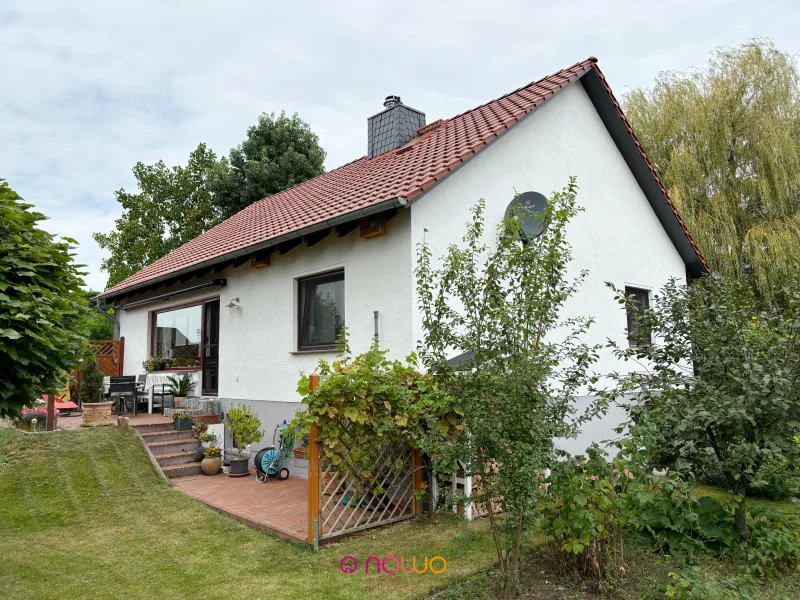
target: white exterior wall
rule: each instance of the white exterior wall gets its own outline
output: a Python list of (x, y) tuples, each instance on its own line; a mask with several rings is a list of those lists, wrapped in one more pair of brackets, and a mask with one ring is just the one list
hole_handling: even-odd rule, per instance
[[(564, 316), (593, 316), (596, 321), (586, 339), (587, 343), (604, 343), (608, 337), (625, 345), (626, 315), (605, 285), (607, 281), (621, 287), (628, 285), (657, 291), (670, 277), (685, 279), (684, 264), (646, 199), (580, 83), (576, 82), (567, 87), (412, 205), (412, 250), (425, 236), (435, 257), (441, 257), (449, 244), (459, 243), (471, 218), (469, 211), (481, 197), (486, 201), (485, 218), (489, 234), (493, 235), (516, 191), (538, 191), (548, 197), (565, 186), (572, 175), (577, 176), (578, 204), (586, 209), (569, 224), (568, 233), (574, 257), (571, 267), (573, 275), (586, 268), (589, 273), (584, 285), (565, 307)], [(559, 445), (572, 452), (582, 452), (590, 442), (613, 438), (612, 428), (624, 420), (624, 412), (616, 408), (604, 419), (588, 424), (579, 439), (566, 441)], [(638, 370), (640, 366), (622, 364), (605, 350), (595, 368), (598, 373)], [(421, 317), (415, 309), (413, 331), (415, 341), (422, 336)], [(579, 404), (588, 404), (585, 397)]]
[[(122, 335), (125, 339), (124, 374), (143, 373), (141, 363), (150, 355), (150, 312), (218, 295), (221, 301), (220, 330), (219, 397), (240, 400), (265, 400), (296, 403), (302, 400), (295, 390), (300, 371), (313, 372), (320, 358), (331, 360), (336, 357), (336, 351), (297, 353), (297, 317), (296, 278), (338, 269), (345, 271), (345, 323), (349, 330), (352, 351), (356, 353), (366, 350), (372, 340), (374, 329), (373, 311), (379, 311), (379, 330), (381, 345), (391, 350), (393, 357), (404, 358), (414, 347), (411, 333), (412, 311), (410, 228), (409, 211), (401, 210), (387, 224), (387, 234), (373, 239), (360, 239), (358, 228), (341, 239), (331, 234), (311, 248), (299, 246), (282, 256), (273, 253), (270, 267), (252, 268), (249, 263), (202, 279), (194, 279), (182, 285), (188, 287), (215, 278), (227, 278), (227, 287), (208, 289), (128, 310), (117, 310)], [(224, 306), (237, 296), (240, 308), (232, 311)], [(152, 293), (159, 296), (170, 290), (163, 288)], [(269, 437), (273, 425), (264, 428)]]
[[(585, 341), (603, 344), (608, 337), (625, 345), (626, 317), (604, 282), (657, 290), (671, 277), (685, 278), (684, 265), (581, 86), (578, 82), (569, 86), (450, 176), (388, 222), (386, 235), (369, 240), (361, 239), (357, 230), (340, 239), (331, 235), (309, 249), (299, 246), (281, 257), (273, 253), (271, 266), (255, 270), (248, 264), (184, 284), (188, 286), (218, 277), (226, 277), (228, 285), (118, 313), (125, 344), (124, 374), (142, 373), (141, 363), (149, 355), (150, 311), (219, 294), (221, 300), (219, 396), (225, 411), (237, 400), (251, 404), (261, 418), (266, 438), (258, 446), (270, 445), (273, 427), (299, 409), (296, 388), (299, 371), (314, 372), (319, 359), (333, 360), (337, 353), (296, 353), (297, 331), (296, 278), (341, 268), (345, 269), (345, 322), (350, 331), (352, 352), (359, 353), (369, 346), (373, 333), (373, 311), (380, 310), (380, 341), (393, 357), (404, 358), (423, 336), (412, 272), (417, 243), (422, 241), (425, 227), (434, 258), (444, 254), (448, 245), (461, 242), (471, 207), (481, 198), (485, 198), (488, 230), (493, 234), (515, 192), (534, 190), (547, 195), (566, 186), (570, 175), (577, 176), (579, 204), (586, 209), (568, 227), (574, 254), (573, 271), (590, 270), (584, 286), (565, 308), (565, 315), (593, 316), (596, 321)], [(613, 438), (612, 428), (624, 420), (624, 412), (616, 408), (604, 419), (588, 424), (579, 439), (560, 442), (564, 450), (582, 452), (590, 442)], [(598, 373), (637, 370), (639, 365), (622, 365), (606, 350), (595, 368)], [(237, 296), (241, 308), (231, 312), (224, 305)]]

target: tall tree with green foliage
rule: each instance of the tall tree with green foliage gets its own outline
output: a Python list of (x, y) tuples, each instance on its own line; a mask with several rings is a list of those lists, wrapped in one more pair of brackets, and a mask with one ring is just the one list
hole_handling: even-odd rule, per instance
[(282, 191), (324, 173), (325, 151), (320, 147), (318, 137), (296, 113), (289, 118), (283, 112), (279, 115), (262, 113), (257, 124), (248, 129), (246, 139), (238, 146), (232, 149), (228, 157), (222, 159), (219, 171), (220, 176), (216, 178), (213, 187), (218, 205), (224, 218), (231, 216), (262, 198)]
[(107, 234), (95, 233), (94, 238), (100, 247), (111, 252), (110, 257), (102, 261), (102, 268), (109, 273), (108, 286), (114, 285), (219, 223), (221, 213), (214, 200), (208, 184), (218, 165), (216, 154), (201, 143), (191, 154), (185, 166), (167, 167), (163, 160), (149, 166), (138, 162), (133, 169), (138, 188), (138, 193), (130, 193), (121, 188), (115, 193), (116, 199), (122, 206), (123, 214), (115, 223), (115, 229)]
[(628, 118), (711, 267), (726, 276), (740, 277), (748, 271), (761, 299), (772, 302), (784, 278), (795, 274), (800, 266), (800, 95), (798, 67), (794, 57), (777, 49), (771, 41), (757, 39), (740, 46), (716, 50), (704, 68), (684, 72), (660, 73), (652, 89), (636, 89), (626, 95), (623, 104)]
[[(86, 336), (90, 340), (109, 340), (114, 339), (114, 323), (107, 317), (97, 310), (96, 305), (92, 299), (100, 293), (95, 291), (89, 291), (84, 291), (84, 296), (89, 309), (86, 315), (82, 321), (81, 327)], [(109, 314), (113, 314), (113, 307), (105, 303), (101, 303), (101, 308)]]
[(784, 300), (779, 306), (762, 308), (751, 285), (742, 279), (705, 277), (686, 286), (671, 280), (648, 308), (616, 288), (617, 300), (637, 315), (638, 328), (651, 332), (653, 343), (621, 348), (611, 343), (620, 359), (635, 360), (649, 368), (645, 371), (612, 376), (618, 384), (604, 394), (606, 399), (619, 400), (635, 393), (640, 401), (631, 408), (639, 434), (652, 453), (654, 467), (703, 472), (705, 465), (714, 464), (723, 472), (734, 501), (736, 526), (742, 538), (749, 538), (745, 498), (767, 464), (797, 465), (800, 460), (800, 447), (795, 440), (800, 422), (800, 293), (791, 287), (780, 292)]
[(319, 146), (318, 137), (297, 114), (289, 118), (282, 113), (277, 117), (273, 114), (261, 114), (257, 124), (248, 129), (247, 138), (220, 160), (204, 143), (189, 154), (188, 164), (168, 167), (162, 160), (150, 166), (138, 162), (133, 170), (139, 190), (134, 194), (120, 188), (114, 195), (122, 206), (123, 212), (110, 233), (95, 233), (94, 238), (100, 247), (112, 253), (101, 265), (109, 275), (107, 286), (111, 287), (258, 200), (303, 182), (324, 172), (325, 151)]
[(14, 415), (42, 393), (61, 388), (69, 370), (75, 366), (86, 345), (86, 339), (81, 332), (80, 324), (87, 311), (86, 302), (81, 288), (82, 274), (74, 263), (72, 250), (77, 242), (67, 237), (57, 242), (52, 235), (37, 227), (37, 223), (46, 219), (43, 214), (31, 211), (32, 205), (23, 202), (4, 180), (0, 180), (0, 416)]
[[(453, 397), (455, 413), (462, 415), (468, 436), (460, 436), (455, 443), (466, 444), (464, 459), (466, 473), (480, 477), (480, 483), (474, 499), (486, 507), (502, 507), (503, 516), (488, 513), (499, 564), (510, 598), (516, 593), (523, 536), (535, 519), (534, 507), (541, 490), (542, 474), (554, 458), (553, 439), (576, 435), (579, 416), (574, 403), (580, 389), (596, 381), (590, 372), (599, 350), (581, 341), (592, 320), (583, 317), (563, 318), (560, 313), (565, 303), (576, 291), (587, 273), (572, 278), (566, 273), (573, 254), (565, 236), (566, 225), (579, 210), (576, 203), (577, 189), (574, 178), (565, 190), (553, 195), (543, 215), (544, 232), (526, 244), (519, 239), (521, 213), (503, 221), (491, 246), (486, 241), (482, 201), (477, 205), (461, 246), (452, 245), (438, 264), (426, 242), (419, 247), (416, 278), (424, 335), (418, 351), (429, 372)], [(455, 354), (463, 357), (457, 367), (447, 359)]]

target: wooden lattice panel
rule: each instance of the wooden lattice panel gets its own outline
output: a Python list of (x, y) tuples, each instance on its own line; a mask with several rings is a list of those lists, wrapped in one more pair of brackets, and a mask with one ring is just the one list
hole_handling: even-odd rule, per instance
[[(320, 456), (319, 538), (324, 539), (338, 536), (415, 517), (416, 507), (414, 489), (415, 454), (411, 447), (402, 443), (386, 445), (377, 456), (374, 465), (375, 481), (367, 485), (349, 472), (346, 465), (334, 466), (324, 456)], [(378, 486), (385, 491), (378, 496), (373, 492)]]
[(90, 349), (97, 359), (98, 367), (103, 374), (107, 376), (117, 376), (122, 374), (121, 346), (123, 342), (120, 340), (93, 340), (88, 343)]

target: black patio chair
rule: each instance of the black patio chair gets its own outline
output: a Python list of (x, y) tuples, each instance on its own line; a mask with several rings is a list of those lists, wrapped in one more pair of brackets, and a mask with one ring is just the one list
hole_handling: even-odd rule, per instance
[(130, 397), (134, 415), (136, 414), (136, 376), (115, 376), (110, 378), (109, 393), (109, 398), (113, 401), (115, 397), (118, 397), (118, 414), (125, 412), (127, 407), (127, 398)]

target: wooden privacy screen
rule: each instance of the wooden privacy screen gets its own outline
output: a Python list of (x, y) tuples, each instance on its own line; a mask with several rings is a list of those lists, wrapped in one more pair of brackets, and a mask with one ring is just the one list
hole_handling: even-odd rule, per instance
[[(335, 466), (323, 455), (318, 440), (319, 430), (315, 424), (309, 437), (309, 477), (308, 481), (309, 529), (308, 542), (317, 546), (320, 542), (355, 532), (412, 518), (419, 513), (417, 493), (421, 488), (421, 462), (419, 453), (405, 443), (388, 443), (375, 457), (373, 473), (376, 480), (368, 487), (349, 471), (346, 464)], [(318, 384), (320, 378), (312, 376), (312, 391)], [(379, 496), (373, 492), (376, 487), (384, 490)]]
[(99, 370), (106, 376), (119, 376), (123, 375), (124, 346), (124, 336), (118, 340), (93, 340), (89, 342), (90, 349), (97, 359)]

